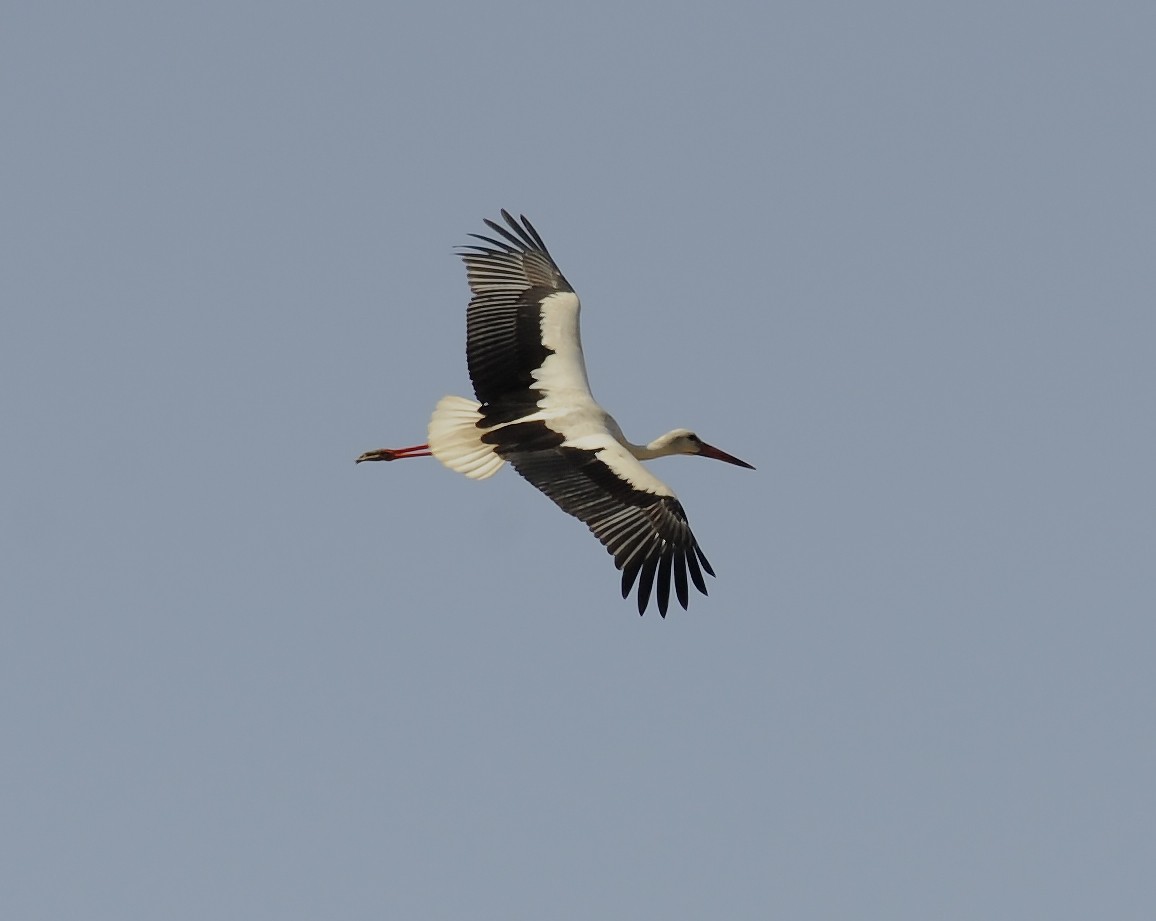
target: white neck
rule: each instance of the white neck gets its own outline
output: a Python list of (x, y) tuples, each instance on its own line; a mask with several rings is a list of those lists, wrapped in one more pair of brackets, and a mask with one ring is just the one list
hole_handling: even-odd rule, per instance
[(670, 439), (672, 433), (668, 433), (645, 445), (637, 445), (627, 442), (626, 447), (637, 460), (647, 460), (674, 455), (682, 452), (673, 448)]

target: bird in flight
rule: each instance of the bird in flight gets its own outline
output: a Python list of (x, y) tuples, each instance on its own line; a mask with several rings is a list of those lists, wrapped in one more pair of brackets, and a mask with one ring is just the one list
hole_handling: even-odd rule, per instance
[(612, 556), (621, 574), (622, 597), (627, 598), (637, 582), (638, 613), (644, 613), (654, 590), (660, 615), (666, 617), (672, 586), (682, 608), (688, 607), (688, 578), (703, 595), (707, 594), (703, 572), (715, 574), (694, 536), (676, 494), (640, 462), (674, 454), (701, 455), (753, 470), (753, 466), (708, 444), (688, 429), (677, 428), (644, 445), (630, 443), (615, 420), (592, 398), (579, 335), (580, 302), (530, 221), (523, 215), (518, 221), (503, 209), (503, 223), (484, 220), (495, 236), (470, 234), (481, 243), (460, 247), (472, 296), (467, 311), (467, 364), (477, 401), (451, 395), (441, 398), (430, 419), (426, 444), (403, 448), (370, 450), (356, 459), (358, 463), (433, 455), (446, 466), (473, 479), (487, 479), (507, 463), (566, 512), (584, 522)]

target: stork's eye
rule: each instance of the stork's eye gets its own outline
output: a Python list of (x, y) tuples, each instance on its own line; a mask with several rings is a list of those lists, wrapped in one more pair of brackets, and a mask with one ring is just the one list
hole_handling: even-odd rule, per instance
[(692, 433), (687, 436), (689, 440), (696, 443), (700, 443), (701, 439), (696, 434)]

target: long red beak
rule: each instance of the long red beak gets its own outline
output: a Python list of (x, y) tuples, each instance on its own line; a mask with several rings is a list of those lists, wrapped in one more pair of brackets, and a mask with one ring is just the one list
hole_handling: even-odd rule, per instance
[(699, 454), (752, 470), (756, 469), (754, 466), (702, 441)]

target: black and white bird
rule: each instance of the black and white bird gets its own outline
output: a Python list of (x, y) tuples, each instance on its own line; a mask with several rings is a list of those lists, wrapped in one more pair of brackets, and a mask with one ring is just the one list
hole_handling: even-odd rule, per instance
[(486, 479), (507, 463), (566, 512), (582, 521), (614, 557), (625, 599), (637, 582), (638, 612), (644, 614), (656, 583), (658, 612), (665, 618), (672, 586), (682, 608), (688, 608), (688, 576), (700, 593), (707, 594), (703, 571), (715, 575), (693, 534), (676, 494), (642, 465), (641, 461), (677, 454), (701, 455), (754, 470), (751, 465), (708, 444), (688, 429), (675, 429), (643, 446), (630, 443), (615, 420), (592, 398), (579, 336), (580, 300), (551, 257), (538, 232), (523, 215), (519, 222), (503, 209), (504, 223), (484, 221), (497, 236), (470, 234), (482, 243), (460, 247), (472, 296), (467, 311), (467, 363), (477, 401), (450, 395), (439, 400), (428, 425), (428, 443), (407, 448), (370, 450), (357, 458), (357, 463), (433, 455), (446, 466), (473, 479)]

